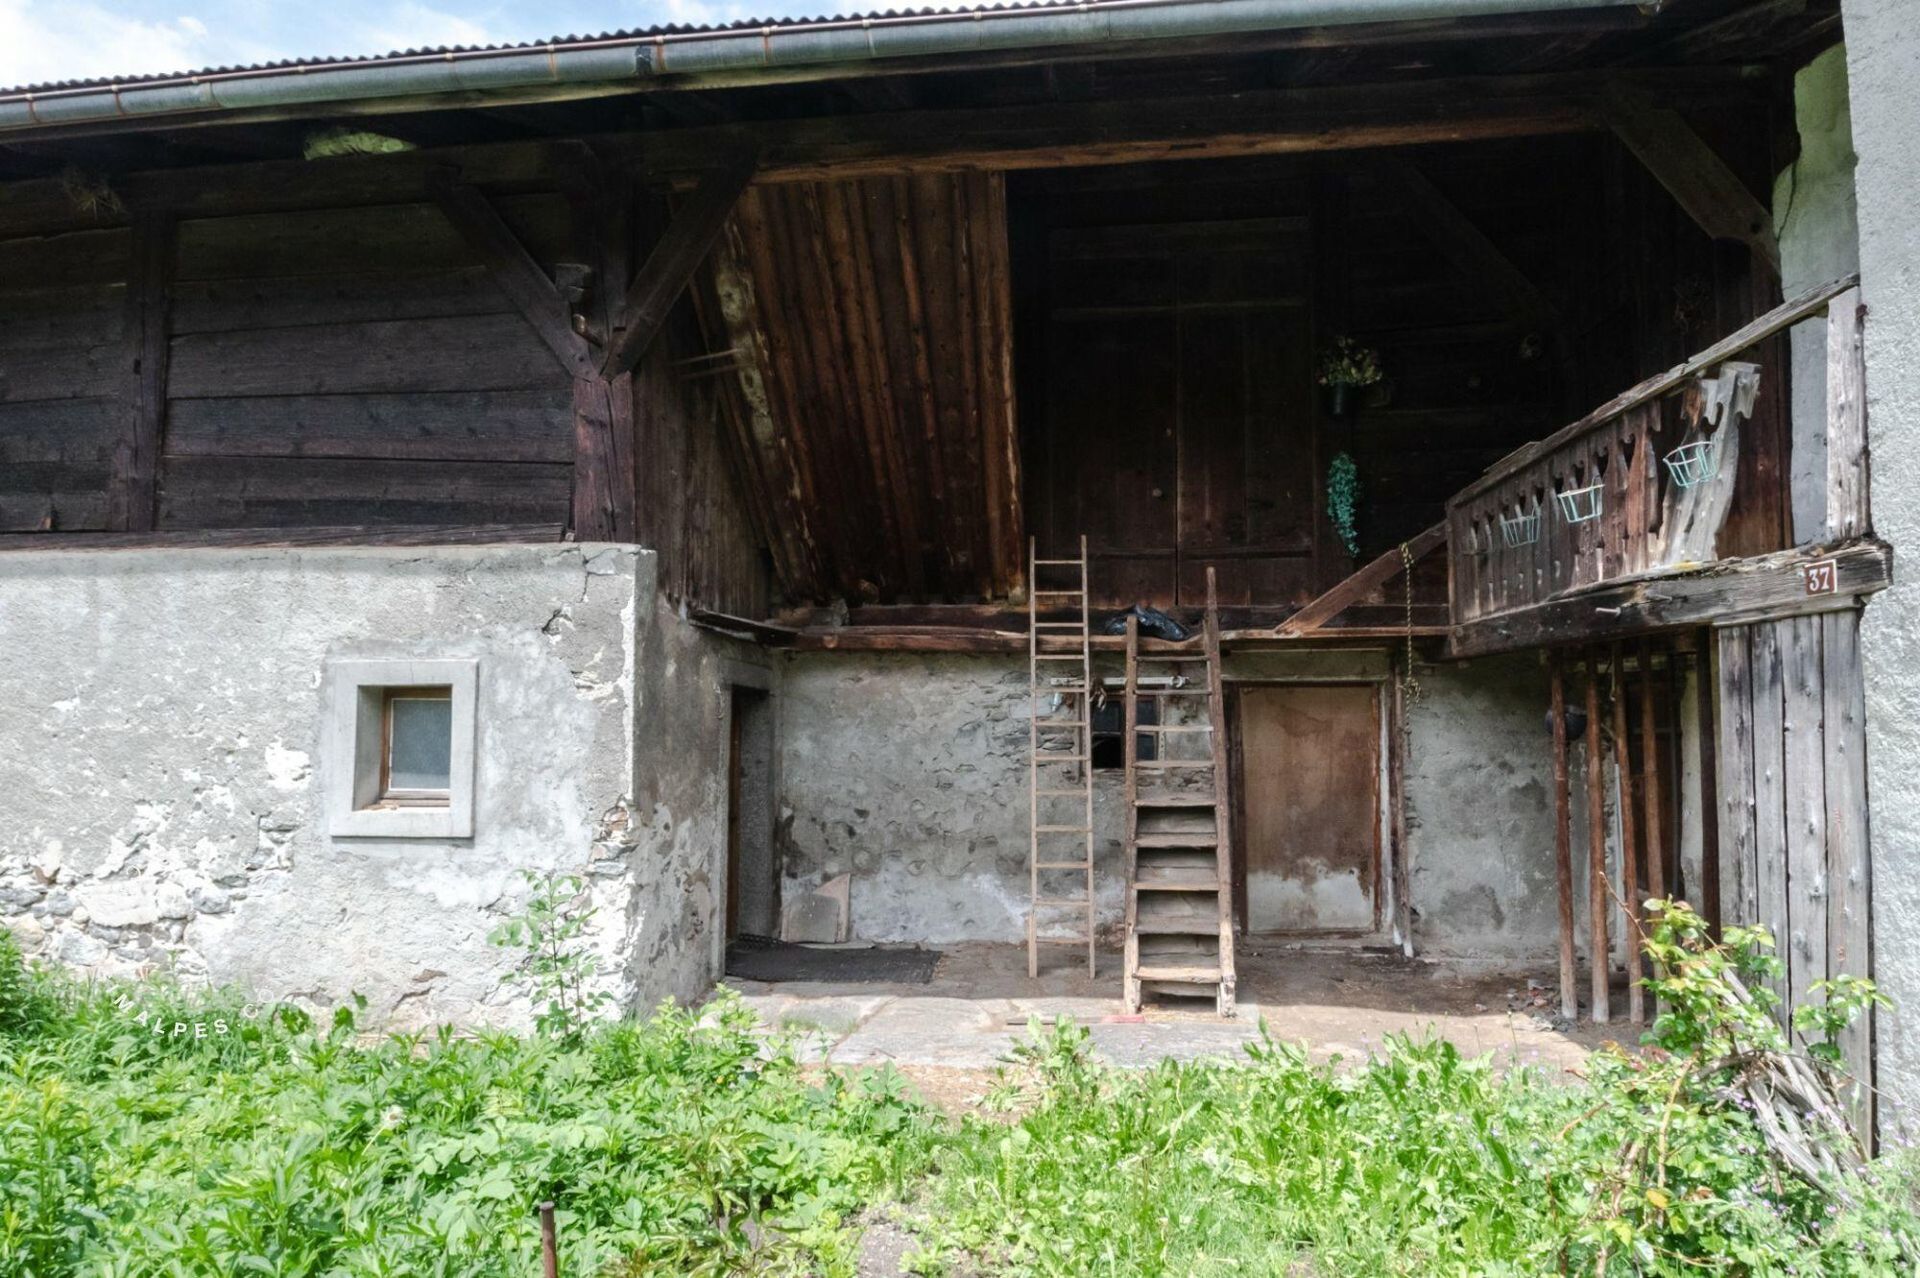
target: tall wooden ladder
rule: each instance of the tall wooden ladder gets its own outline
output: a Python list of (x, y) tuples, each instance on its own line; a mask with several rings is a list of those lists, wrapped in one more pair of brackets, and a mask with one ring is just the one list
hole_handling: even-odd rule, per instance
[[(1145, 992), (1213, 996), (1221, 1017), (1235, 1014), (1235, 970), (1230, 871), (1231, 839), (1217, 595), (1214, 569), (1207, 570), (1207, 603), (1202, 637), (1176, 644), (1159, 640), (1146, 652), (1134, 618), (1128, 620), (1125, 644), (1126, 927), (1123, 999), (1128, 1013), (1138, 1012)], [(1139, 721), (1143, 696), (1155, 707), (1151, 724)], [(1142, 740), (1155, 743), (1151, 758), (1142, 759)]]
[[(1092, 683), (1086, 539), (1082, 534), (1076, 559), (1039, 559), (1033, 539), (1029, 545), (1030, 903), (1027, 925), (1030, 977), (1038, 977), (1040, 946), (1052, 944), (1085, 945), (1089, 977), (1096, 971), (1093, 874)], [(1062, 612), (1075, 616), (1071, 621), (1041, 619)]]

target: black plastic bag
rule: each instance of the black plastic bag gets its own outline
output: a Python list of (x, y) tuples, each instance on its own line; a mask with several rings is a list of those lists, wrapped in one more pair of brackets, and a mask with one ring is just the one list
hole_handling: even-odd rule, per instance
[(1108, 618), (1101, 627), (1102, 633), (1109, 635), (1124, 635), (1126, 628), (1126, 621), (1129, 616), (1138, 618), (1138, 631), (1143, 635), (1166, 640), (1180, 641), (1191, 637), (1191, 632), (1179, 622), (1164, 612), (1141, 604), (1136, 604), (1130, 610)]

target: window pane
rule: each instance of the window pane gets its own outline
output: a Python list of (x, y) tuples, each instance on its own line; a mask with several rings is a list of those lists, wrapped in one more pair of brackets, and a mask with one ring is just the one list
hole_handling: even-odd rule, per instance
[(394, 697), (390, 705), (391, 722), (389, 790), (450, 790), (451, 744), (451, 698)]

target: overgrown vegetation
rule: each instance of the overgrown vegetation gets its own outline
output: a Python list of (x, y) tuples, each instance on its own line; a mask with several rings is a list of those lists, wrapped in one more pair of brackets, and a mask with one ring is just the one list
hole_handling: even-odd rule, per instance
[[(1096, 1062), (1083, 1028), (1038, 1026), (982, 1112), (948, 1125), (905, 1097), (893, 1073), (809, 1074), (728, 995), (698, 1014), (664, 1009), (644, 1026), (571, 1020), (537, 1036), (438, 1033), (365, 1042), (350, 1008), (320, 1026), (295, 1009), (262, 1009), (161, 984), (86, 989), (23, 969), (0, 938), (0, 1274), (52, 1278), (74, 1275), (523, 1275), (536, 1271), (535, 1202), (558, 1201), (567, 1274), (852, 1274), (852, 1218), (865, 1206), (899, 1199), (922, 1244), (912, 1263), (922, 1272), (1069, 1275), (1880, 1275), (1914, 1272), (1920, 1249), (1914, 1166), (1903, 1157), (1863, 1167), (1829, 1114), (1834, 1101), (1817, 1069), (1849, 1017), (1878, 998), (1869, 984), (1842, 980), (1796, 1017), (1813, 1047), (1792, 1049), (1767, 1011), (1765, 934), (1736, 930), (1718, 947), (1686, 909), (1656, 911), (1659, 1018), (1648, 1051), (1595, 1056), (1586, 1079), (1569, 1083), (1465, 1058), (1446, 1043), (1394, 1040), (1369, 1063), (1316, 1065), (1299, 1048), (1263, 1040), (1241, 1066), (1175, 1064), (1134, 1072)], [(547, 884), (553, 918), (567, 916), (566, 889)]]

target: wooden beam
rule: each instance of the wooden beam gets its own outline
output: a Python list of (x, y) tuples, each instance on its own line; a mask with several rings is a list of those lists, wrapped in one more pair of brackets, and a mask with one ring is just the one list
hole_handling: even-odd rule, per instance
[(500, 525), (364, 525), (287, 528), (220, 528), (138, 533), (101, 533), (85, 532), (0, 534), (0, 553), (50, 550), (73, 551), (328, 546), (418, 546), (488, 544), (540, 544), (560, 542), (566, 529), (560, 524)]
[(580, 378), (594, 371), (587, 341), (573, 330), (570, 308), (546, 270), (536, 262), (486, 198), (472, 186), (443, 171), (432, 181), (432, 195), (452, 224), (489, 269), (491, 278), (569, 375)]
[(155, 527), (159, 469), (167, 398), (167, 370), (170, 345), (170, 284), (174, 239), (174, 221), (165, 214), (142, 214), (134, 220), (130, 253), (131, 267), (126, 300), (126, 328), (129, 344), (123, 404), (127, 414), (114, 449), (108, 501), (108, 523), (116, 530), (135, 533), (151, 531)]
[[(1705, 567), (1640, 575), (1511, 613), (1454, 628), (1447, 655), (1456, 659), (1531, 648), (1632, 637), (1705, 625), (1716, 627), (1848, 609), (1892, 583), (1893, 550), (1886, 542), (1865, 538), (1842, 543), (1791, 549), (1763, 556), (1721, 561)], [(1805, 569), (1810, 565), (1832, 560), (1835, 590), (1831, 593), (1808, 594)]]
[(631, 371), (645, 354), (696, 271), (714, 245), (743, 192), (754, 178), (755, 162), (749, 155), (708, 171), (685, 202), (677, 210), (637, 276), (629, 284), (619, 311), (619, 331), (612, 336), (602, 371), (610, 378)]
[(1447, 536), (1447, 524), (1443, 521), (1384, 553), (1319, 596), (1274, 628), (1275, 634), (1284, 637), (1296, 637), (1319, 629), (1347, 608), (1380, 587), (1397, 572), (1404, 570), (1410, 561), (1417, 561), (1444, 543)]
[(1608, 126), (1710, 238), (1744, 242), (1778, 275), (1780, 268), (1780, 252), (1769, 211), (1704, 139), (1677, 113), (1624, 84), (1611, 87), (1603, 96), (1602, 109)]

